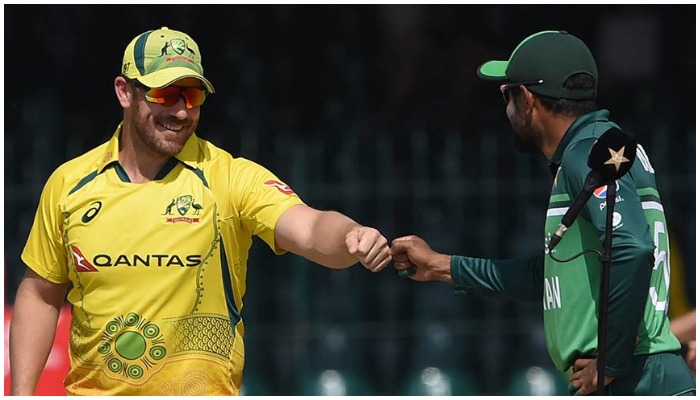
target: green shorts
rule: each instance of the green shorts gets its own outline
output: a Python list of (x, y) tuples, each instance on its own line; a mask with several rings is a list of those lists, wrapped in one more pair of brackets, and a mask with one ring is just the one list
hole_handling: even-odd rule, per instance
[[(617, 378), (605, 388), (607, 395), (662, 396), (677, 395), (696, 395), (695, 378), (684, 360), (679, 354), (666, 352), (656, 354), (635, 356), (626, 374)], [(570, 395), (577, 390), (569, 385)]]

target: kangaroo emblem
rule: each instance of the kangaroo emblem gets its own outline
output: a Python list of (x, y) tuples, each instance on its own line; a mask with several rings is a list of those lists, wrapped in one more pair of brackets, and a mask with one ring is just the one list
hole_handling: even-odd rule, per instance
[(164, 214), (161, 215), (172, 215), (172, 209), (175, 205), (176, 204), (176, 200), (174, 198), (171, 203), (167, 206)]

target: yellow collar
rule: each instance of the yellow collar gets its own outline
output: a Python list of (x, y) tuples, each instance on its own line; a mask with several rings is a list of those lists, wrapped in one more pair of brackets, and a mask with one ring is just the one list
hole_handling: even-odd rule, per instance
[[(119, 162), (119, 141), (122, 129), (123, 122), (120, 122), (113, 135), (108, 143), (103, 156), (97, 166), (98, 173), (102, 172), (104, 168), (115, 162)], [(198, 161), (200, 158), (200, 152), (198, 144), (198, 138), (194, 132), (190, 137), (181, 151), (175, 157), (180, 161), (193, 168), (198, 168)]]

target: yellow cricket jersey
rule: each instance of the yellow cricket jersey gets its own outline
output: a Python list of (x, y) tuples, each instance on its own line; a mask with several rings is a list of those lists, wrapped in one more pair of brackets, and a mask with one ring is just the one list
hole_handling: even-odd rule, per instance
[(260, 237), (278, 254), (284, 252), (275, 247), (274, 229), (279, 217), (290, 207), (302, 203), (299, 197), (267, 169), (251, 161), (238, 158), (193, 135), (182, 150), (153, 182), (132, 184), (118, 162), (120, 125), (110, 141), (60, 166), (47, 181), (22, 258), (31, 269), (51, 282), (72, 284), (67, 298), (73, 306), (70, 345), (71, 369), (64, 382), (69, 395), (230, 395), (239, 393), (244, 360), (243, 339), (244, 329), (240, 314), (246, 286), (247, 258), (253, 235)]

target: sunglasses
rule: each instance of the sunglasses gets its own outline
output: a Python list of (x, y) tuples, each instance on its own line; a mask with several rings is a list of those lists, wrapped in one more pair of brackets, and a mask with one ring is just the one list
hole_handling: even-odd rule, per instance
[(507, 83), (500, 85), (500, 90), (503, 96), (504, 101), (507, 105), (510, 97), (509, 94), (509, 89), (516, 88), (522, 85), (524, 86), (539, 85), (545, 81), (541, 79), (539, 80), (527, 81), (523, 82), (511, 83)]
[(186, 108), (189, 109), (202, 105), (206, 98), (207, 92), (205, 89), (198, 87), (194, 87), (168, 86), (160, 88), (150, 88), (135, 80), (131, 80), (135, 85), (143, 89), (147, 101), (170, 107), (174, 105), (179, 101), (182, 96), (185, 100)]

